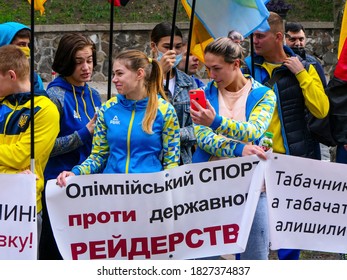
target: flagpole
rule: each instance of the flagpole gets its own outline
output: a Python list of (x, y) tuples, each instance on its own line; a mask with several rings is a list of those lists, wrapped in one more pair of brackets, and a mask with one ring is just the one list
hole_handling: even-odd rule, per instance
[[(178, 2), (178, 0), (175, 0), (173, 14), (172, 26), (171, 30), (170, 43), (170, 50), (174, 49), (173, 48), (174, 38), (175, 34), (176, 18)], [(169, 86), (170, 76), (170, 72), (171, 72), (170, 70), (167, 74), (165, 87), (165, 91), (168, 92)]]
[(112, 62), (113, 44), (113, 34), (114, 16), (114, 0), (110, 1), (111, 6), (110, 13), (110, 24), (109, 43), (109, 58), (108, 77), (108, 84), (107, 99), (110, 99), (111, 97), (111, 90), (112, 72)]
[(192, 5), (191, 13), (190, 24), (188, 37), (187, 52), (185, 64), (185, 73), (188, 73), (189, 61), (190, 52), (191, 44), (192, 33), (194, 17), (195, 13), (195, 8), (196, 0), (193, 0)]
[(251, 76), (254, 78), (254, 52), (253, 37), (253, 33), (251, 33), (250, 36), (250, 46), (251, 44), (250, 48), (251, 54), (250, 53), (251, 63)]
[(32, 173), (35, 173), (35, 160), (34, 139), (34, 88), (34, 33), (35, 19), (34, 0), (31, 0), (31, 30), (30, 51), (30, 72), (31, 94), (31, 106), (30, 110), (31, 132), (31, 144), (30, 146), (31, 152), (30, 169)]

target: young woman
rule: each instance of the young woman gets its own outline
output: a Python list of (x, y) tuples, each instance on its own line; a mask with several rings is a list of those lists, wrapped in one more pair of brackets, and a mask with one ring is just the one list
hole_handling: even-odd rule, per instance
[[(60, 131), (56, 141), (45, 170), (45, 181), (56, 178), (63, 170), (69, 170), (74, 166), (83, 162), (89, 155), (91, 151), (92, 140), (96, 118), (96, 111), (101, 106), (100, 94), (86, 83), (91, 80), (93, 69), (96, 65), (96, 56), (95, 45), (90, 39), (79, 34), (65, 34), (60, 41), (55, 56), (52, 69), (60, 75), (50, 83), (47, 88), (47, 93), (51, 99), (56, 105), (60, 114)], [(62, 259), (56, 246), (50, 226), (46, 208), (45, 206), (43, 234), (40, 247), (40, 259)]]
[(170, 102), (176, 110), (180, 125), (181, 149), (181, 164), (187, 164), (192, 162), (192, 154), (194, 146), (196, 142), (190, 114), (190, 107), (189, 90), (197, 88), (197, 86), (193, 78), (177, 68), (178, 65), (182, 59), (183, 45), (183, 37), (181, 32), (175, 25), (174, 34), (173, 49), (170, 50), (171, 31), (172, 27), (171, 23), (163, 22), (155, 26), (151, 33), (151, 48), (153, 56), (156, 60), (158, 60), (163, 70), (164, 85), (166, 83), (167, 77), (167, 73), (170, 73), (169, 85), (167, 95)]
[(174, 107), (167, 101), (163, 87), (163, 76), (161, 68), (158, 62), (147, 57), (143, 52), (136, 50), (128, 50), (120, 53), (116, 56), (113, 66), (113, 82), (117, 88), (118, 94), (103, 104), (99, 111), (95, 130), (91, 155), (81, 164), (73, 167), (71, 171), (63, 171), (57, 178), (57, 183), (61, 186), (66, 186), (66, 176), (102, 173), (146, 173), (155, 172), (179, 166), (180, 149), (179, 126), (178, 119)]
[[(274, 111), (276, 99), (274, 92), (270, 89), (255, 81), (251, 76), (243, 75), (240, 68), (243, 57), (243, 48), (228, 37), (217, 39), (206, 47), (204, 51), (206, 66), (212, 79), (204, 88), (207, 99), (207, 109), (202, 108), (196, 101), (192, 101), (198, 110), (191, 109), (191, 114), (195, 127), (198, 148), (193, 156), (193, 162), (201, 162), (250, 155), (254, 154), (266, 160), (265, 152), (256, 145), (267, 129)], [(260, 196), (258, 205), (247, 246), (246, 251), (238, 256), (242, 259), (268, 259), (269, 247), (268, 227), (265, 191)]]

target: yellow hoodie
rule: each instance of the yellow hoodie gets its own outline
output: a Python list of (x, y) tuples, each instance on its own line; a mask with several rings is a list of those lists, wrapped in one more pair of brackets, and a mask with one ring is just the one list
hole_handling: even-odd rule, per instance
[[(30, 168), (31, 150), (31, 121), (30, 114), (31, 108), (30, 93), (21, 93), (8, 96), (0, 101), (0, 173), (10, 173), (14, 174)], [(44, 91), (40, 93), (36, 93), (34, 97), (34, 141), (35, 163), (35, 173), (38, 177), (36, 188), (37, 212), (41, 212), (42, 206), (41, 198), (44, 185), (44, 180), (43, 173), (52, 149), (59, 131), (59, 114), (56, 106), (46, 95)]]

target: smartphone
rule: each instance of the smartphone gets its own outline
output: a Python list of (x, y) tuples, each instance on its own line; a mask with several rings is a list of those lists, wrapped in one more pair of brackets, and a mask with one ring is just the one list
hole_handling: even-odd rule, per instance
[[(190, 100), (195, 100), (201, 106), (204, 108), (206, 108), (206, 103), (207, 105), (205, 93), (202, 89), (196, 89), (194, 90), (190, 90), (189, 92)], [(192, 109), (198, 111), (198, 109), (196, 107), (192, 102), (191, 105)]]

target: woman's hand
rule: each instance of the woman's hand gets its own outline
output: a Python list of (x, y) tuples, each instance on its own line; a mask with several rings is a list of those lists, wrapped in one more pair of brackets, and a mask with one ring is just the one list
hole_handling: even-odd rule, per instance
[(71, 176), (75, 176), (76, 175), (72, 172), (68, 171), (64, 171), (60, 173), (57, 178), (57, 183), (55, 183), (61, 187), (65, 187), (66, 185), (66, 178)]
[(94, 133), (95, 124), (97, 119), (97, 114), (95, 113), (93, 118), (88, 122), (86, 126), (92, 136)]
[(216, 113), (214, 109), (208, 100), (206, 100), (206, 109), (202, 107), (199, 103), (192, 99), (191, 102), (198, 110), (195, 110), (190, 107), (190, 112), (192, 120), (195, 124), (207, 126), (211, 125), (216, 115)]
[(266, 160), (267, 158), (265, 151), (260, 147), (256, 145), (248, 144), (246, 144), (242, 152), (242, 156), (255, 155), (256, 155), (261, 159)]

